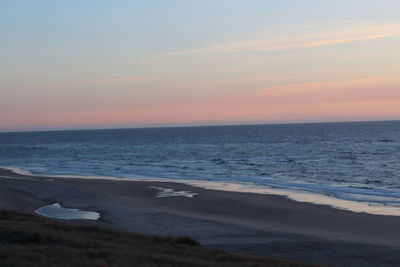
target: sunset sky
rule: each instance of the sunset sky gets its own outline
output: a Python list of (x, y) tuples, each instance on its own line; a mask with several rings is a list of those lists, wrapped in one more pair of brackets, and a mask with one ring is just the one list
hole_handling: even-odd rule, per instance
[(0, 131), (21, 130), (105, 128), (162, 126), (269, 123), (332, 121), (385, 120), (400, 120), (400, 0), (338, 0), (332, 1), (310, 0), (210, 0), (192, 1), (154, 0), (144, 1), (112, 0), (13, 0), (0, 2)]

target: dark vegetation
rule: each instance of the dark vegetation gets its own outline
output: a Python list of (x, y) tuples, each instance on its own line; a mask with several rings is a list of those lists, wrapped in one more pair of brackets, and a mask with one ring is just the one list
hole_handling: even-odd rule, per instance
[(70, 224), (46, 219), (35, 215), (25, 214), (9, 211), (0, 211), (0, 266), (10, 266), (14, 267), (23, 266), (143, 266), (270, 266), (310, 266), (310, 265), (264, 257), (241, 255), (209, 249), (202, 246), (196, 241), (188, 237), (177, 238), (142, 235), (100, 228), (93, 226)]

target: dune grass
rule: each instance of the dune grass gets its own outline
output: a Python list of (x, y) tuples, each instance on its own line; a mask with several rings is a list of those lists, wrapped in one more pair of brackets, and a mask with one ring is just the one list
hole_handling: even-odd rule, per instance
[(0, 211), (0, 266), (61, 266), (182, 266), (307, 266), (311, 265), (264, 257), (260, 257), (236, 254), (210, 249), (202, 246), (196, 241), (188, 237), (177, 238), (143, 235), (101, 228), (95, 226), (79, 225), (50, 220), (45, 218), (30, 214), (24, 214), (11, 211)]

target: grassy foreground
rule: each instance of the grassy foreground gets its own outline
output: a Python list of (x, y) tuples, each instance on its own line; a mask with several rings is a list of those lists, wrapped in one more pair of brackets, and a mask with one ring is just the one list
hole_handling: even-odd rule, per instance
[(70, 224), (46, 219), (35, 215), (25, 214), (9, 211), (0, 211), (0, 266), (110, 266), (249, 266), (313, 266), (311, 265), (298, 263), (271, 258), (242, 255), (224, 252), (203, 247), (194, 240), (186, 237), (180, 238), (173, 238), (143, 235), (100, 228), (99, 227)]

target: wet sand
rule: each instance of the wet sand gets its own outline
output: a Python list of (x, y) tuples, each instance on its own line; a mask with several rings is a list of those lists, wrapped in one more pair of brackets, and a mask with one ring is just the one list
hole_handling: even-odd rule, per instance
[[(78, 223), (92, 223), (114, 228), (141, 233), (177, 236), (190, 236), (207, 246), (233, 251), (261, 255), (265, 255), (336, 266), (396, 266), (400, 261), (400, 217), (376, 215), (339, 210), (328, 206), (293, 201), (282, 196), (209, 190), (178, 183), (167, 182), (119, 181), (34, 176), (17, 174), (0, 168), (0, 209), (7, 209), (32, 213), (38, 208), (55, 203), (61, 203), (63, 207), (99, 212), (101, 217), (98, 221), (78, 221)], [(173, 193), (171, 197), (159, 197), (161, 193), (169, 193)]]

